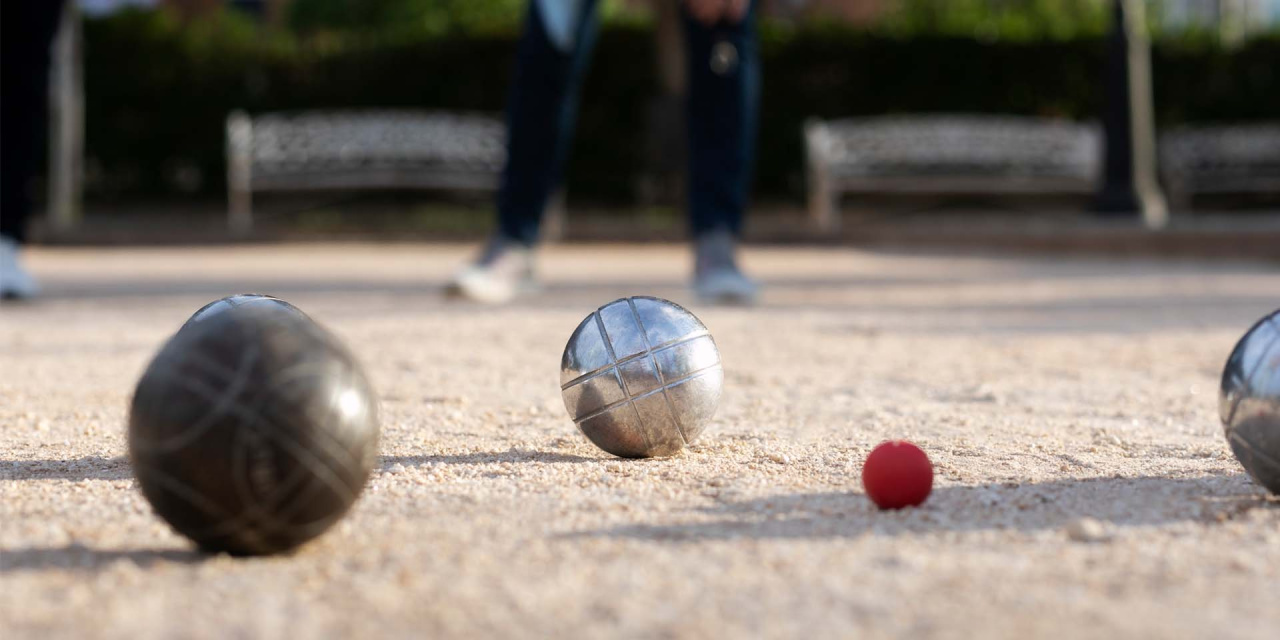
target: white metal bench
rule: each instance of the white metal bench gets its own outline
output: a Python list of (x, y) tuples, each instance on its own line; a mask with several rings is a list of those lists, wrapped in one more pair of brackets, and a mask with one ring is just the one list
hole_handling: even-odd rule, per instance
[(1092, 194), (1096, 188), (1101, 166), (1101, 133), (1096, 125), (1044, 118), (961, 115), (924, 115), (880, 117), (807, 122), (804, 131), (807, 155), (809, 216), (822, 229), (833, 230), (839, 226), (839, 198), (846, 193), (965, 195), (970, 194)]
[(1162, 170), (1171, 200), (1179, 209), (1189, 209), (1192, 197), (1197, 194), (1280, 194), (1280, 121), (1263, 123), (1228, 125), (1177, 129), (1161, 135), (1159, 148)]
[[(234, 231), (245, 232), (253, 225), (252, 196), (254, 192), (395, 188), (494, 191), (506, 157), (504, 124), (498, 117), (476, 114), (381, 110), (373, 111), (277, 113), (250, 116), (242, 112), (232, 112), (226, 122), (229, 222)], [(559, 222), (553, 214), (550, 227)]]

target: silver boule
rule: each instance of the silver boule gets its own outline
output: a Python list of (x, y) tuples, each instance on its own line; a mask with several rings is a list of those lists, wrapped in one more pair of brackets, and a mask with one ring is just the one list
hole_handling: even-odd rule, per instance
[(718, 348), (706, 327), (691, 313), (675, 303), (655, 297), (637, 296), (610, 302), (589, 315), (573, 332), (564, 350), (561, 365), (561, 386), (566, 409), (584, 435), (602, 449), (617, 456), (630, 458), (672, 455), (699, 436), (716, 412), (723, 385), (723, 372)]
[(1226, 364), (1221, 383), (1219, 408), (1227, 439), (1234, 454), (1254, 480), (1274, 494), (1280, 495), (1280, 309), (1264, 318), (1248, 331), (1235, 347)]

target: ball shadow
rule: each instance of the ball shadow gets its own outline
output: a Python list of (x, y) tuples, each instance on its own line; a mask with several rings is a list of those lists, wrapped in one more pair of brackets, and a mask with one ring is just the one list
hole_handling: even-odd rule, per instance
[(16, 480), (41, 480), (56, 479), (76, 481), (81, 480), (119, 480), (132, 478), (132, 468), (127, 457), (119, 456), (110, 458), (99, 456), (90, 456), (76, 459), (58, 460), (32, 460), (0, 461), (0, 478)]
[(550, 463), (574, 463), (599, 462), (603, 458), (594, 458), (576, 455), (514, 448), (501, 452), (481, 452), (465, 454), (406, 456), (382, 456), (380, 469), (385, 470), (396, 464), (406, 466), (418, 466), (430, 464), (455, 464), (478, 465), (508, 462), (515, 463), (529, 463), (533, 462)]
[(570, 533), (566, 537), (620, 537), (654, 541), (687, 541), (745, 539), (797, 539), (854, 538), (869, 535), (891, 536), (949, 531), (1013, 530), (1027, 532), (1059, 529), (1087, 517), (1118, 527), (1153, 526), (1182, 521), (1218, 522), (1232, 519), (1254, 509), (1280, 509), (1280, 500), (1270, 498), (1243, 473), (1185, 479), (1153, 477), (1079, 479), (1015, 485), (1005, 484), (937, 487), (923, 507), (881, 512), (860, 492), (837, 492), (778, 495), (741, 501), (725, 500), (695, 511), (698, 521), (682, 524), (660, 525), (626, 525), (607, 529)]
[(121, 561), (132, 563), (142, 569), (165, 563), (182, 564), (196, 564), (214, 556), (192, 549), (97, 549), (74, 543), (59, 547), (28, 547), (9, 549), (0, 549), (0, 575), (19, 572), (58, 569), (72, 571), (95, 571)]

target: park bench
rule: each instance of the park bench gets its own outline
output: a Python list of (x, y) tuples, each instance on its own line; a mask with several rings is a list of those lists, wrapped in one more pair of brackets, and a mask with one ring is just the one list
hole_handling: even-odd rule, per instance
[(1165, 133), (1160, 138), (1159, 150), (1162, 169), (1170, 200), (1177, 209), (1190, 209), (1192, 196), (1200, 194), (1280, 194), (1280, 122), (1179, 128)]
[(822, 229), (833, 230), (839, 226), (839, 201), (842, 194), (1007, 195), (1023, 194), (1088, 195), (1096, 190), (1101, 163), (1101, 133), (1097, 126), (1056, 119), (1026, 117), (959, 115), (916, 115), (809, 121), (804, 128), (807, 158), (809, 218)]
[(238, 111), (230, 114), (226, 123), (229, 221), (234, 231), (245, 232), (253, 225), (252, 196), (254, 192), (369, 189), (430, 189), (491, 192), (496, 189), (506, 156), (504, 123), (498, 118), (487, 115), (434, 112), (377, 110), (373, 111), (320, 111), (250, 115)]

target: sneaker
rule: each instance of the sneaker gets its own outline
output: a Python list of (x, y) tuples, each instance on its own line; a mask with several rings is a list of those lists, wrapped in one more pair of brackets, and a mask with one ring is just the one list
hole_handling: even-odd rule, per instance
[(736, 264), (736, 241), (729, 231), (712, 231), (699, 236), (695, 241), (695, 249), (696, 255), (693, 288), (696, 295), (702, 302), (712, 304), (731, 304), (746, 305), (753, 304), (758, 296), (759, 288), (757, 284), (743, 274)]
[(23, 269), (18, 260), (19, 246), (12, 238), (0, 236), (0, 299), (21, 299), (33, 297), (38, 294), (39, 288), (33, 277)]
[(533, 262), (533, 249), (519, 243), (496, 235), (485, 247), (479, 259), (462, 269), (445, 287), (446, 295), (492, 304), (508, 302), (518, 295), (536, 290)]

